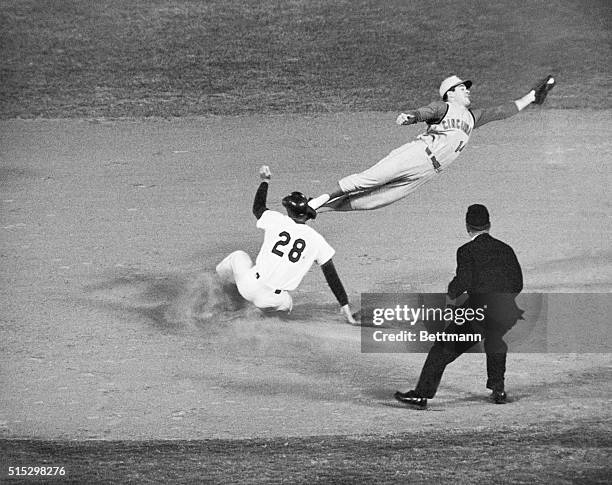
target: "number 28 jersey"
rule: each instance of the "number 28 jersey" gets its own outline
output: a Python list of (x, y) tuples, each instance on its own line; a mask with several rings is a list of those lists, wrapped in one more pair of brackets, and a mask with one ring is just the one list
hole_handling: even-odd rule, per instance
[(271, 288), (290, 291), (296, 289), (315, 260), (319, 265), (326, 264), (336, 252), (319, 233), (305, 224), (298, 224), (289, 217), (278, 212), (267, 209), (257, 221), (257, 227), (264, 230), (264, 240), (256, 260), (256, 270), (260, 277), (260, 281)]

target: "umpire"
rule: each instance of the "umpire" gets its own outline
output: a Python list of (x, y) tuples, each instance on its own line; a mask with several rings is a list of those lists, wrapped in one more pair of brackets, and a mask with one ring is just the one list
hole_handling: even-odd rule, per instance
[[(484, 205), (476, 204), (468, 207), (466, 218), (466, 228), (471, 240), (458, 249), (456, 275), (448, 286), (448, 297), (454, 300), (467, 291), (468, 298), (462, 306), (475, 309), (486, 308), (483, 322), (474, 321), (459, 325), (453, 322), (445, 329), (445, 333), (480, 333), (484, 339), (487, 369), (487, 388), (492, 390), (491, 399), (498, 404), (506, 403), (507, 397), (504, 387), (504, 378), (506, 367), (507, 344), (503, 340), (503, 335), (511, 329), (522, 314), (515, 302), (516, 297), (523, 287), (522, 271), (513, 249), (505, 243), (489, 235), (490, 223), (488, 210)], [(433, 345), (428, 354), (415, 389), (407, 392), (396, 392), (394, 397), (401, 402), (423, 408), (427, 406), (427, 400), (434, 397), (446, 366), (475, 344), (474, 342), (438, 342)]]

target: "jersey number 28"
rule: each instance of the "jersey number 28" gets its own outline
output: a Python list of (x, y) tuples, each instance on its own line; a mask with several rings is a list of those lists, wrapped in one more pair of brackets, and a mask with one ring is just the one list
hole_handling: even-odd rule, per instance
[[(305, 240), (299, 238), (295, 240), (291, 249), (287, 254), (288, 260), (294, 263), (298, 262), (306, 246)], [(284, 231), (279, 234), (280, 239), (275, 243), (271, 251), (274, 254), (283, 257), (285, 253), (280, 250), (279, 247), (286, 246), (290, 244), (291, 240), (291, 236), (288, 232)]]

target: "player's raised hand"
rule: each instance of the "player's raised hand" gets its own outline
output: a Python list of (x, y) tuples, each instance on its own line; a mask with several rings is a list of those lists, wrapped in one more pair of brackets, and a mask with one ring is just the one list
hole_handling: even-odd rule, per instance
[(401, 113), (399, 114), (395, 122), (399, 125), (406, 125), (413, 124), (415, 121), (415, 116), (405, 113)]
[(265, 165), (262, 165), (259, 171), (260, 176), (262, 180), (268, 180), (268, 182), (271, 178), (271, 172), (269, 166)]

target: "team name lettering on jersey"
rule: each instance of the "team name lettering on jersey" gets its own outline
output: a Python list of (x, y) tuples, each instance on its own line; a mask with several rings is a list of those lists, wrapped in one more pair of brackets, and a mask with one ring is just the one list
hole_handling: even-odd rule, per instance
[(460, 119), (453, 118), (451, 119), (444, 119), (441, 123), (444, 129), (460, 129), (470, 137), (473, 127), (469, 123), (465, 121)]
[(430, 158), (435, 156), (435, 162), (433, 166), (436, 172), (440, 172), (456, 159), (459, 154), (467, 145), (474, 127), (474, 116), (466, 107), (451, 103), (444, 103), (436, 102), (432, 104), (436, 109), (443, 112), (442, 119), (436, 122), (429, 123), (427, 131), (422, 135), (419, 136), (427, 145), (431, 153)]

